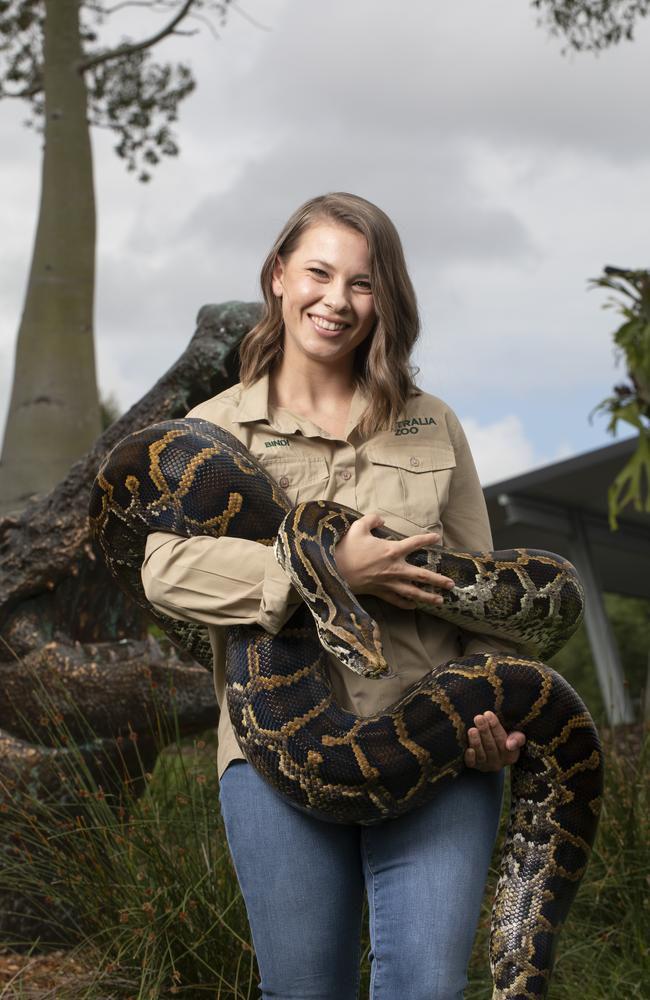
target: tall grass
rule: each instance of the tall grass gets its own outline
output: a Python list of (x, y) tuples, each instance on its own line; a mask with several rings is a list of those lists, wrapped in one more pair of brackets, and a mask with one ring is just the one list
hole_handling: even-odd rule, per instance
[[(105, 791), (92, 776), (81, 755), (70, 754), (63, 777), (72, 794), (70, 802), (40, 801), (28, 793), (4, 796), (3, 834), (11, 849), (4, 852), (0, 881), (4, 887), (31, 900), (54, 925), (38, 944), (74, 946), (86, 971), (48, 995), (61, 1000), (150, 1000), (170, 997), (251, 999), (257, 996), (257, 973), (244, 909), (228, 854), (218, 809), (214, 735), (192, 741), (175, 740), (161, 754), (151, 775), (143, 768), (140, 783), (126, 784), (118, 794)], [(646, 745), (624, 754), (614, 742), (607, 746), (607, 781), (601, 825), (590, 866), (561, 938), (549, 1000), (580, 996), (581, 1000), (643, 1000), (650, 984), (650, 851)], [(490, 901), (496, 878), (492, 871), (472, 961), (466, 1000), (488, 1000), (492, 993), (487, 958)], [(49, 994), (28, 992), (18, 978), (4, 997), (20, 1000)], [(368, 944), (366, 935), (360, 996), (368, 996)], [(61, 747), (71, 748), (65, 732), (57, 732)]]
[[(29, 792), (3, 788), (2, 829), (4, 848), (0, 883), (5, 891), (31, 900), (32, 909), (45, 925), (37, 947), (76, 946), (89, 973), (56, 990), (56, 998), (79, 997), (142, 1000), (171, 996), (210, 996), (246, 1000), (254, 995), (255, 966), (245, 912), (233, 873), (219, 816), (214, 736), (188, 743), (175, 740), (161, 755), (152, 774), (143, 768), (138, 780), (122, 785), (119, 794), (107, 792), (93, 777), (81, 753), (66, 754), (60, 766), (69, 801), (62, 803), (52, 796), (42, 801)], [(65, 731), (57, 730), (51, 740), (69, 753), (71, 745)], [(7, 937), (4, 944), (20, 948), (28, 943)], [(19, 982), (9, 996), (21, 997)]]

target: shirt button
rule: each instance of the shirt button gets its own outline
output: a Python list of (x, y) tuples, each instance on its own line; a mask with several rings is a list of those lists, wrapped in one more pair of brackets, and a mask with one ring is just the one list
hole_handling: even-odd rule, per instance
[(286, 476), (282, 476), (279, 480), (279, 484), (282, 488), (286, 488), (290, 485), (290, 481), (288, 477)]
[(346, 481), (350, 480), (352, 473), (348, 470), (344, 470), (341, 475), (342, 479)]
[(418, 467), (420, 464), (420, 460), (416, 457), (411, 455), (410, 459), (410, 463), (412, 467)]

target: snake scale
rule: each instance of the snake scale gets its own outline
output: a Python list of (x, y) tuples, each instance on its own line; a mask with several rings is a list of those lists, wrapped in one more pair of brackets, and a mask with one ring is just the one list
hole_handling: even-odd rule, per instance
[[(387, 674), (378, 628), (337, 575), (334, 544), (360, 514), (334, 503), (312, 502), (292, 508), (285, 494), (234, 435), (206, 421), (187, 418), (158, 424), (129, 436), (114, 449), (100, 469), (91, 495), (90, 522), (109, 567), (123, 587), (151, 614), (140, 579), (146, 536), (152, 530), (249, 538), (275, 548), (304, 602), (278, 635), (254, 627), (230, 627), (227, 642), (227, 702), (236, 737), (246, 758), (279, 792), (297, 806), (335, 822), (370, 824), (395, 817), (433, 797), (438, 789), (461, 772), (467, 733), (476, 712), (495, 711), (506, 730), (522, 730), (528, 740), (511, 777), (511, 812), (493, 909), (490, 954), (495, 1000), (539, 1000), (547, 995), (557, 936), (583, 875), (596, 830), (602, 791), (602, 755), (597, 732), (584, 704), (563, 678), (539, 660), (557, 650), (579, 624), (584, 596), (574, 568), (557, 555), (522, 549), (492, 553), (460, 553), (437, 547), (416, 551), (409, 559), (451, 577), (456, 583), (439, 608), (425, 610), (473, 631), (490, 632), (517, 643), (520, 655), (488, 653), (460, 658), (435, 667), (387, 710), (363, 719), (336, 705), (327, 679), (325, 647), (351, 669), (375, 678)], [(154, 614), (169, 636), (210, 667), (211, 653), (205, 627)]]

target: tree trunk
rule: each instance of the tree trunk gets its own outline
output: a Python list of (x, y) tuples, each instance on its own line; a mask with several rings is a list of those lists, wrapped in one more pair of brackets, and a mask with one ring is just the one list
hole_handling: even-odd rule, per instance
[(45, 122), (41, 196), (36, 237), (24, 309), (17, 342), (13, 388), (0, 466), (0, 513), (23, 506), (30, 496), (50, 491), (65, 475), (70, 467), (93, 443), (101, 431), (93, 342), (93, 317), (95, 250), (95, 213), (92, 158), (87, 112), (87, 97), (83, 75), (76, 69), (82, 56), (79, 23), (79, 0), (45, 0), (44, 72)]

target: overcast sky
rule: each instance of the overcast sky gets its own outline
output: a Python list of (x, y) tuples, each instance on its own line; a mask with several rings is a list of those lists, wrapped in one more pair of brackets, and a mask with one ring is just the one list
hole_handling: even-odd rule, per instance
[[(606, 265), (649, 267), (650, 91), (650, 24), (641, 23), (636, 40), (600, 55), (561, 55), (561, 41), (549, 37), (526, 0), (405, 0), (400, 4), (386, 0), (240, 0), (243, 8), (262, 28), (233, 10), (217, 41), (206, 30), (191, 38), (171, 38), (157, 49), (159, 58), (190, 60), (199, 87), (182, 107), (178, 131), (182, 155), (161, 165), (150, 185), (140, 185), (125, 170), (106, 134), (94, 136), (99, 231), (96, 336), (100, 389), (125, 408), (141, 396), (185, 348), (201, 304), (258, 297), (258, 268), (278, 230), (299, 202), (328, 190), (350, 190), (378, 203), (392, 217), (402, 235), (424, 322), (417, 356), (420, 386), (450, 402), (465, 425), (485, 484), (610, 442), (602, 416), (589, 423), (589, 412), (625, 374), (615, 364), (610, 333), (619, 323), (601, 290), (587, 292), (587, 281)], [(35, 228), (40, 170), (39, 140), (21, 125), (25, 110), (8, 100), (0, 106), (1, 196), (0, 203), (0, 422), (8, 403), (14, 348)], [(139, 10), (130, 28), (147, 35), (159, 21)]]

